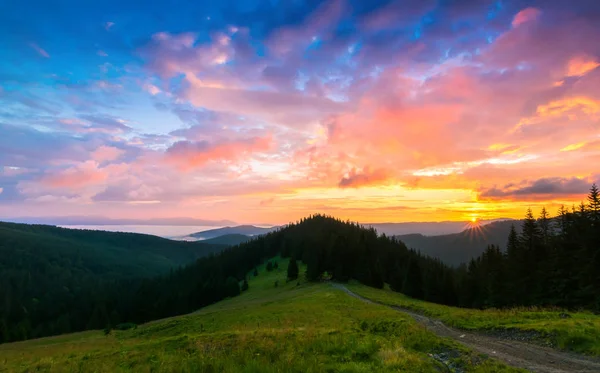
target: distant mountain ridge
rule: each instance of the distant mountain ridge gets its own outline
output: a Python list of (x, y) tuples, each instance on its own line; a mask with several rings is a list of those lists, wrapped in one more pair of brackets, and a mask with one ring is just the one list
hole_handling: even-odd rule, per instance
[(459, 233), (441, 235), (427, 236), (420, 234), (415, 234), (397, 235), (396, 237), (406, 244), (406, 246), (421, 252), (422, 254), (437, 258), (450, 265), (457, 266), (463, 263), (468, 263), (471, 259), (480, 255), (486, 250), (487, 246), (491, 244), (499, 246), (503, 252), (506, 248), (510, 227), (514, 224), (517, 231), (520, 231), (521, 221), (517, 220), (506, 220), (502, 221), (498, 221), (472, 228), (466, 229)]
[(181, 225), (194, 226), (231, 226), (237, 224), (230, 220), (211, 220), (182, 217), (170, 218), (162, 218), (140, 219), (109, 218), (101, 216), (50, 216), (48, 217), (28, 217), (6, 218), (0, 218), (2, 220), (7, 222), (27, 224), (64, 225), (172, 225), (177, 226)]
[[(367, 223), (362, 225), (366, 227), (371, 227), (377, 230), (379, 234), (385, 234), (389, 236), (396, 235), (421, 234), (426, 236), (452, 234), (461, 232), (469, 227), (470, 223), (465, 221), (441, 221), (439, 222), (412, 222), (390, 223)], [(478, 224), (485, 225), (498, 221), (511, 220), (509, 219), (495, 219), (493, 220), (480, 220)]]
[(249, 236), (241, 234), (225, 234), (227, 235), (218, 236), (213, 238), (197, 241), (206, 244), (215, 244), (220, 245), (233, 246), (244, 243), (252, 239), (252, 236)]
[(241, 225), (237, 226), (230, 226), (193, 233), (188, 236), (202, 240), (215, 238), (221, 236), (230, 235), (234, 235), (255, 236), (268, 233), (280, 228), (276, 226), (268, 228), (259, 227), (251, 225)]

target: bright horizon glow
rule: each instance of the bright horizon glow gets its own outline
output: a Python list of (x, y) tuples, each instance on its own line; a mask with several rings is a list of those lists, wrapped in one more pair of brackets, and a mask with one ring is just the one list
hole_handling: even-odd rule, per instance
[[(544, 205), (551, 214), (584, 200), (590, 185), (600, 182), (600, 53), (597, 48), (600, 26), (593, 15), (600, 11), (600, 3), (520, 0), (508, 2), (482, 1), (469, 7), (451, 2), (330, 0), (314, 2), (237, 1), (234, 5), (200, 2), (180, 7), (161, 0), (141, 8), (124, 1), (107, 0), (100, 3), (52, 7), (43, 2), (12, 2), (3, 9), (7, 15), (26, 14), (21, 19), (2, 18), (0, 72), (0, 218), (63, 216), (103, 216), (109, 218), (138, 219), (184, 217), (254, 224), (285, 224), (318, 212), (363, 223), (457, 221), (472, 225), (495, 218), (522, 218), (529, 206), (537, 213)], [(30, 12), (35, 5), (44, 11)]]

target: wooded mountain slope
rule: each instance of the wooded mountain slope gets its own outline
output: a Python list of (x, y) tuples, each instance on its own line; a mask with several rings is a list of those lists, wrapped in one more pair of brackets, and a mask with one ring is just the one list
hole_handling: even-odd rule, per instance
[[(20, 339), (71, 331), (70, 308), (92, 306), (76, 304), (88, 298), (93, 291), (104, 284), (120, 280), (151, 277), (166, 273), (172, 268), (186, 265), (204, 256), (223, 250), (226, 246), (174, 241), (147, 235), (58, 228), (53, 226), (6, 223), (0, 222), (0, 341)], [(85, 320), (77, 330), (86, 326), (89, 320)]]

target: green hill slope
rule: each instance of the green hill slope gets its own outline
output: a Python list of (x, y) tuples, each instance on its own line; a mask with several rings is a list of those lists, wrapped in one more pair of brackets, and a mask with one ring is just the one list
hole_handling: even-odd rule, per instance
[(478, 356), (447, 340), (438, 338), (409, 317), (382, 306), (364, 303), (325, 283), (284, 282), (286, 261), (280, 261), (279, 269), (268, 273), (261, 266), (258, 277), (249, 277), (250, 289), (237, 297), (225, 300), (192, 314), (152, 322), (127, 331), (114, 331), (106, 337), (102, 331), (92, 331), (9, 344), (0, 345), (0, 362), (6, 372), (45, 371), (56, 372), (88, 371), (105, 372), (139, 371), (144, 372), (422, 372), (446, 371), (438, 356), (452, 356), (451, 362), (466, 372), (518, 372), (483, 356)]

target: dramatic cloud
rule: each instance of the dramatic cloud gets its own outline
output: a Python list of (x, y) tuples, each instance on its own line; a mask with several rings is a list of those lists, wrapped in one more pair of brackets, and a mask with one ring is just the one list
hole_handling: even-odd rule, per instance
[(71, 7), (66, 13), (53, 8), (31, 13), (24, 2), (9, 2), (6, 14), (31, 14), (18, 23), (0, 22), (0, 33), (15, 36), (2, 46), (6, 56), (0, 62), (0, 217), (22, 213), (46, 215), (48, 211), (128, 217), (206, 217), (252, 223), (263, 222), (284, 223), (318, 211), (361, 221), (452, 220), (521, 216), (525, 208), (577, 203), (594, 180), (600, 160), (600, 27), (597, 1), (379, 1), (331, 0), (282, 4), (260, 0), (249, 4), (217, 5), (197, 1), (177, 8), (161, 1), (139, 10), (111, 1)]
[(571, 195), (582, 195), (586, 193), (592, 183), (592, 179), (575, 178), (565, 178), (556, 177), (552, 178), (544, 178), (533, 181), (523, 181), (518, 184), (508, 184), (501, 188), (492, 188), (484, 190), (480, 193), (480, 197), (500, 198), (505, 197), (522, 197), (529, 198), (544, 195), (556, 196)]

